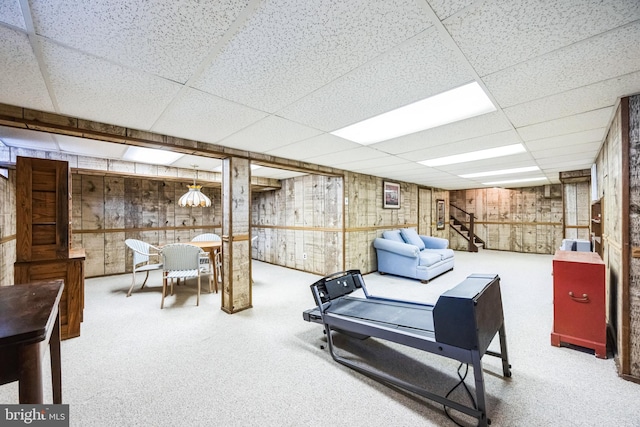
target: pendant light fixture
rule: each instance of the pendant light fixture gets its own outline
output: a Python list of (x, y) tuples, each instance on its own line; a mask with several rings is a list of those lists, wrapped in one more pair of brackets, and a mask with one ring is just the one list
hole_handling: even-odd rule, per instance
[(181, 196), (178, 201), (178, 205), (182, 207), (211, 207), (211, 200), (205, 195), (201, 191), (202, 186), (196, 184), (196, 177), (197, 173), (196, 169), (198, 166), (194, 164), (193, 166), (194, 170), (194, 178), (193, 185), (188, 185), (188, 192)]

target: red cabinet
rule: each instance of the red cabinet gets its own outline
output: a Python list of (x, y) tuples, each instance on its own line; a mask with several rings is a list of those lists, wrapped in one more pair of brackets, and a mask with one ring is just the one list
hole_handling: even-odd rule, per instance
[(606, 358), (606, 329), (605, 306), (605, 266), (599, 255), (593, 252), (578, 252), (557, 250), (553, 260), (553, 299), (554, 309), (553, 330), (551, 334), (551, 345), (559, 346), (563, 343), (576, 345), (594, 350), (596, 357)]

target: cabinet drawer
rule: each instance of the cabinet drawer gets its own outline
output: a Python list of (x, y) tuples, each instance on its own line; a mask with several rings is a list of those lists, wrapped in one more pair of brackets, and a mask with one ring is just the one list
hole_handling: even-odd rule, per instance
[(575, 286), (570, 289), (554, 290), (554, 332), (563, 335), (573, 336), (592, 341), (603, 342), (606, 336), (606, 323), (604, 309), (604, 294), (593, 289), (590, 289), (586, 286)]

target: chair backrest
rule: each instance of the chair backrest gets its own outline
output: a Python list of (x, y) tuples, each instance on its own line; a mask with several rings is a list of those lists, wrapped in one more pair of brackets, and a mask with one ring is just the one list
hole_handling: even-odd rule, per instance
[(196, 236), (191, 240), (195, 242), (200, 241), (221, 241), (221, 237), (216, 234), (212, 233), (205, 233)]
[(125, 244), (132, 250), (133, 254), (133, 265), (135, 266), (141, 263), (148, 262), (149, 260), (149, 256), (151, 253), (150, 249), (154, 249), (154, 252), (157, 251), (157, 248), (143, 241), (138, 240), (134, 239), (126, 239)]
[(173, 271), (196, 270), (200, 269), (200, 255), (202, 251), (199, 247), (187, 244), (179, 243), (172, 244), (168, 244), (162, 248), (163, 264), (163, 269), (166, 271)]

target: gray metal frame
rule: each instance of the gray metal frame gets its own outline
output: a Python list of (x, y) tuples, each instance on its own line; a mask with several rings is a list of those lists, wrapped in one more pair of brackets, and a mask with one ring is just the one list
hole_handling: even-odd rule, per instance
[[(318, 286), (321, 281), (310, 286), (318, 307), (306, 311), (303, 316), (305, 320), (323, 324), (325, 329), (330, 353), (335, 361), (377, 380), (409, 391), (418, 395), (477, 418), (480, 426), (485, 427), (490, 423), (487, 417), (485, 390), (481, 359), (483, 355), (478, 348), (468, 349), (439, 342), (430, 336), (414, 332), (410, 330), (393, 327), (365, 319), (351, 317), (343, 314), (331, 313), (332, 300)], [(425, 351), (473, 365), (477, 408), (466, 406), (363, 364), (354, 362), (341, 356), (336, 353), (332, 335), (332, 330), (364, 337), (375, 337)], [(431, 316), (435, 306), (406, 301), (390, 300), (369, 295), (359, 272), (353, 270), (342, 274), (357, 274), (356, 287), (362, 287), (367, 299), (352, 299), (351, 304), (384, 304), (387, 300), (396, 310), (399, 304), (406, 304), (407, 308), (415, 309), (417, 305), (424, 308), (424, 315)], [(500, 353), (485, 350), (484, 354), (501, 358), (504, 377), (511, 377), (510, 366), (508, 361), (504, 323), (502, 321), (498, 330), (491, 333), (492, 338), (498, 332), (500, 343)], [(346, 296), (350, 291), (345, 283), (344, 294), (332, 299), (350, 298)], [(328, 277), (333, 279), (336, 274)]]

